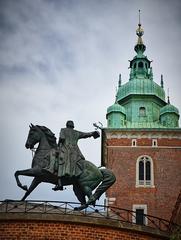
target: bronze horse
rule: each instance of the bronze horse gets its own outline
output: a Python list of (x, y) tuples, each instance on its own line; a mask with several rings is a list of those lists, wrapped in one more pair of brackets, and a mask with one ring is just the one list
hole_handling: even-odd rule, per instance
[[(55, 136), (48, 128), (44, 126), (34, 125), (31, 124), (27, 140), (25, 145), (27, 149), (28, 148), (33, 149), (38, 142), (38, 146), (36, 150), (32, 161), (32, 165), (30, 169), (23, 170), (19, 170), (15, 172), (15, 176), (17, 184), (19, 187), (26, 191), (22, 199), (20, 200), (24, 201), (31, 192), (42, 182), (46, 182), (54, 184), (57, 184), (58, 178), (56, 174), (52, 174), (43, 170), (48, 166), (50, 162), (50, 155), (51, 151), (57, 149), (57, 145)], [(97, 167), (92, 163), (85, 160), (81, 160), (82, 172), (79, 177), (62, 177), (61, 181), (63, 186), (69, 185), (73, 185), (73, 190), (78, 200), (80, 201), (81, 205), (78, 209), (79, 210), (86, 208), (89, 204), (95, 205), (96, 200), (98, 200), (103, 193), (114, 183), (116, 179), (114, 175), (111, 170), (105, 169), (101, 169)], [(29, 187), (29, 188), (21, 183), (19, 179), (19, 175), (35, 177)], [(98, 186), (94, 194), (91, 192)], [(88, 201), (86, 201), (86, 196), (88, 197)]]

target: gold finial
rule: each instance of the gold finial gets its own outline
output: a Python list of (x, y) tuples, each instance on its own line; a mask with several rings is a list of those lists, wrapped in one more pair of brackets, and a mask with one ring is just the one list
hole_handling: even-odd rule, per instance
[(144, 32), (143, 28), (141, 28), (141, 22), (140, 17), (141, 19), (140, 15), (141, 17), (141, 12), (139, 9), (139, 20), (138, 27), (136, 31), (137, 37), (138, 35), (138, 40), (137, 44), (143, 44), (142, 38), (141, 37), (143, 36)]
[(136, 35), (137, 33), (138, 37), (142, 37), (144, 33), (143, 27), (142, 29), (141, 27), (140, 14), (140, 9), (139, 11), (139, 18), (138, 29), (136, 31)]

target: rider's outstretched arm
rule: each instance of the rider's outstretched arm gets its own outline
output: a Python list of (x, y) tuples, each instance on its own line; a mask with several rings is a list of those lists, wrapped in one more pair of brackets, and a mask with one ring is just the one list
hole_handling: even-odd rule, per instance
[(94, 131), (92, 132), (85, 133), (83, 132), (79, 132), (79, 139), (84, 138), (92, 137), (92, 135), (95, 139), (96, 138), (100, 137), (100, 135), (98, 131)]

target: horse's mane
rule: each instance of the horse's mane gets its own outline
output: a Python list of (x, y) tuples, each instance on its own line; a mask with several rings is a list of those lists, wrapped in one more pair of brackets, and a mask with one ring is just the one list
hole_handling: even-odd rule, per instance
[(44, 126), (35, 125), (37, 126), (37, 127), (41, 129), (41, 131), (43, 131), (46, 136), (48, 141), (50, 145), (50, 146), (55, 147), (57, 147), (56, 138), (54, 133), (48, 128)]

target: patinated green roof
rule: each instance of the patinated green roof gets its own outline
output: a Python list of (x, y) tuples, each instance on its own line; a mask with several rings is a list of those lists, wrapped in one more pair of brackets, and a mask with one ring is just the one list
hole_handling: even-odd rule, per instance
[(107, 114), (111, 113), (112, 112), (120, 112), (124, 114), (127, 114), (125, 112), (125, 108), (117, 103), (114, 104), (107, 108)]
[(126, 126), (120, 126), (123, 128), (136, 128), (134, 129), (139, 128), (141, 129), (145, 128), (149, 129), (150, 128), (167, 128), (158, 122), (128, 122), (124, 125)]
[(116, 100), (118, 101), (122, 100), (128, 96), (132, 94), (143, 95), (154, 95), (161, 99), (161, 100), (165, 101), (165, 93), (164, 89), (159, 86), (158, 84), (153, 81), (152, 81), (149, 79), (135, 79), (131, 81), (130, 81), (123, 85), (118, 89), (117, 96)]
[(160, 115), (167, 113), (177, 113), (175, 114), (179, 115), (179, 110), (174, 106), (170, 104), (167, 104), (167, 105), (161, 108), (160, 111)]

